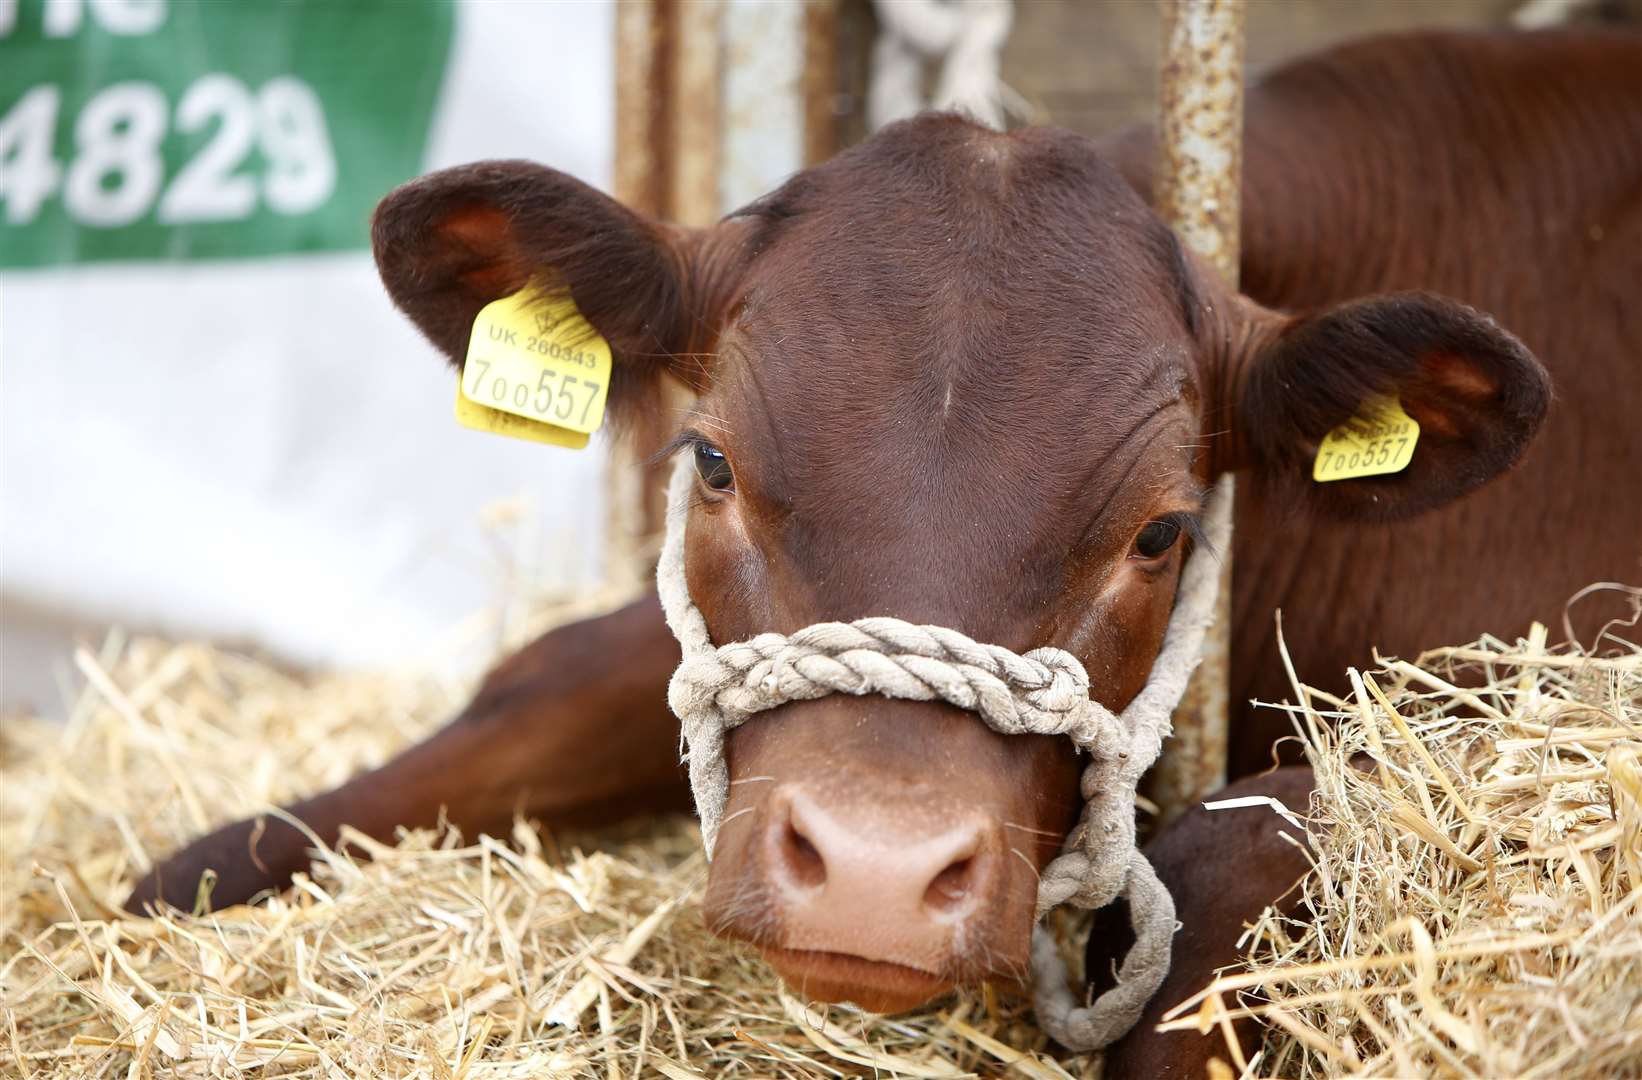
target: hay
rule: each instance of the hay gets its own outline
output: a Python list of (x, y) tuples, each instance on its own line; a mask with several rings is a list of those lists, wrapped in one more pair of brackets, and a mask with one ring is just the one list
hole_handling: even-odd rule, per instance
[(114, 910), (151, 861), (213, 826), (337, 783), (431, 730), (461, 702), (467, 688), (382, 676), (290, 677), (267, 665), (202, 645), (114, 639), (97, 655), (81, 650), (74, 659), (87, 684), (66, 728), (17, 717), (0, 727), (0, 1074), (28, 1077), (426, 1077), (431, 1078), (709, 1076), (1093, 1077), (1091, 1059), (1049, 1060), (1025, 999), (987, 991), (949, 999), (918, 1015), (884, 1020), (847, 1008), (809, 1009), (786, 994), (754, 952), (711, 937), (700, 914), (705, 872), (698, 830), (682, 818), (600, 836), (598, 852), (518, 824), (509, 840), (460, 838), (453, 830), (409, 832), (394, 846), (351, 837), (369, 861), (332, 851), (293, 890), (260, 906), (142, 921)]
[(1243, 1075), (1324, 1076), (1642, 1077), (1642, 649), (1622, 642), (1599, 658), (1573, 648), (1547, 649), (1545, 627), (1536, 625), (1528, 638), (1510, 644), (1488, 636), (1470, 646), (1429, 651), (1415, 663), (1383, 660), (1380, 672), (1351, 673), (1352, 695), (1344, 701), (1296, 683), (1298, 728), (1320, 783), (1307, 820), (1313, 868), (1301, 885), (1302, 906), (1293, 920), (1269, 910), (1250, 932), (1250, 960), (1171, 1012), (1169, 1027), (1205, 1029), (1225, 1018), (1254, 1014), (1271, 1026), (1262, 1052), (1247, 1063), (1229, 1047)]
[[(582, 1077), (1098, 1076), (1097, 1058), (1050, 1058), (1024, 999), (987, 990), (950, 998), (916, 1015), (883, 1020), (845, 1008), (809, 1009), (785, 993), (753, 953), (707, 934), (700, 911), (705, 872), (694, 826), (679, 819), (589, 839), (540, 833), (520, 823), (507, 841), (423, 830), (388, 846), (353, 838), (371, 861), (332, 851), (290, 892), (258, 907), (143, 921), (113, 910), (150, 861), (212, 826), (334, 784), (426, 733), (463, 701), (468, 687), (360, 674), (303, 680), (224, 650), (113, 638), (102, 651), (75, 656), (86, 686), (66, 728), (17, 717), (0, 727), (0, 1076)], [(1600, 659), (1546, 646), (1544, 632), (1511, 646), (1490, 638), (1361, 676), (1348, 702), (1306, 689), (1296, 712), (1323, 783), (1312, 812), (1316, 864), (1303, 893), (1322, 915), (1314, 926), (1268, 914), (1251, 932), (1252, 963), (1182, 1005), (1175, 1026), (1207, 1027), (1222, 1017), (1256, 1013), (1272, 1027), (1259, 1057), (1233, 1062), (1248, 1075), (1642, 1075), (1642, 651)], [(1359, 753), (1378, 763), (1365, 773), (1347, 765)]]

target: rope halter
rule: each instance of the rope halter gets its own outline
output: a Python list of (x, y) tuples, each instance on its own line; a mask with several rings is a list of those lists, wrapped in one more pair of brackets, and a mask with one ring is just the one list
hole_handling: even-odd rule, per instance
[[(1078, 659), (1060, 648), (1039, 648), (1022, 655), (944, 627), (916, 625), (888, 617), (815, 624), (788, 635), (771, 633), (716, 647), (688, 590), (683, 553), (694, 462), (681, 454), (669, 485), (666, 534), (656, 574), (664, 612), (684, 654), (669, 686), (669, 704), (681, 721), (694, 796), (709, 859), (714, 849), (730, 785), (723, 744), (727, 733), (761, 711), (834, 693), (944, 702), (974, 712), (1000, 734), (1064, 734), (1091, 757), (1080, 779), (1085, 808), (1059, 854), (1041, 873), (1032, 951), (1034, 998), (1039, 1023), (1052, 1038), (1073, 1050), (1098, 1050), (1130, 1030), (1167, 973), (1175, 923), (1174, 902), (1135, 842), (1134, 798), (1141, 775), (1156, 761), (1212, 620), (1219, 575), (1214, 560), (1196, 554), (1187, 560), (1162, 647), (1143, 690), (1117, 715), (1089, 697), (1088, 676)], [(1058, 948), (1042, 918), (1062, 903), (1089, 910), (1104, 906), (1121, 895), (1128, 900), (1136, 941), (1120, 967), (1117, 985), (1085, 1007), (1073, 996)], [(1210, 550), (1225, 550), (1230, 536), (1229, 502), (1223, 481), (1210, 496), (1204, 524)]]

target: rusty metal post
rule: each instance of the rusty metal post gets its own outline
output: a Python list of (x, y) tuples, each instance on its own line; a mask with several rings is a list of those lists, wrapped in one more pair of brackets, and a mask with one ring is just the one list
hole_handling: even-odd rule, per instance
[[(627, 0), (615, 6), (616, 57), (614, 195), (624, 203), (647, 215), (691, 225), (709, 224), (718, 214), (718, 187), (720, 28), (724, 8), (720, 0)], [(606, 578), (612, 585), (640, 587), (649, 581), (664, 521), (665, 468), (652, 460), (672, 432), (671, 414), (637, 418), (612, 445), (607, 475)], [(665, 394), (667, 406), (680, 404)]]
[[(670, 52), (669, 0), (628, 0), (615, 6), (615, 89), (613, 195), (625, 204), (646, 215), (665, 215), (669, 204), (670, 170), (666, 167), (667, 143), (663, 135), (668, 125), (663, 91)], [(641, 588), (648, 574), (649, 536), (661, 525), (660, 510), (649, 493), (650, 482), (644, 466), (649, 447), (658, 441), (658, 432), (641, 427), (612, 440), (606, 465), (604, 569), (606, 584), (623, 589)]]
[(832, 157), (839, 149), (838, 106), (841, 97), (840, 88), (841, 64), (839, 40), (840, 30), (840, 0), (806, 0), (803, 30), (803, 53), (801, 91), (804, 111), (803, 164), (807, 166), (820, 163)]
[[(1244, 0), (1163, 0), (1163, 48), (1159, 127), (1161, 159), (1155, 191), (1156, 209), (1187, 245), (1236, 287), (1238, 278), (1243, 99)], [(1215, 622), (1205, 639), (1203, 660), (1174, 719), (1174, 738), (1158, 765), (1151, 790), (1165, 823), (1225, 782), (1227, 761), (1229, 640), (1231, 613), (1231, 554), (1229, 550), (1218, 554), (1222, 561)]]
[(724, 106), (720, 184), (723, 211), (729, 212), (763, 195), (803, 165), (805, 128), (804, 76), (807, 14), (803, 3), (769, 3), (765, 0), (727, 0), (730, 12), (725, 24)]
[[(807, 155), (830, 143), (832, 98), (836, 81), (836, 54), (829, 39), (834, 31), (837, 0), (807, 0), (802, 4), (772, 4), (762, 0), (624, 0), (616, 6), (616, 131), (614, 172), (616, 197), (640, 212), (684, 225), (703, 226), (764, 192), (807, 163)], [(639, 421), (613, 446), (607, 481), (607, 577), (614, 583), (637, 585), (648, 578), (659, 545), (664, 509), (665, 467), (646, 464), (671, 434), (675, 415), (672, 411)], [(669, 410), (688, 403), (684, 387), (668, 387), (663, 400)]]
[(724, 134), (722, 107), (726, 54), (723, 43), (728, 5), (720, 0), (678, 0), (673, 6), (676, 31), (670, 84), (667, 89), (673, 182), (672, 203), (666, 216), (678, 224), (697, 227), (711, 225), (720, 215), (719, 178), (723, 163), (722, 145)]
[(662, 166), (663, 95), (658, 92), (667, 42), (662, 0), (628, 0), (615, 6), (615, 82), (613, 194), (625, 204), (644, 214), (662, 214), (666, 204), (666, 171)]

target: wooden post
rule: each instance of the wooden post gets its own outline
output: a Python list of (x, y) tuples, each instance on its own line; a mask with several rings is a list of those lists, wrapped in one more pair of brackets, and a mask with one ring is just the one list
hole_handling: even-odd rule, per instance
[[(1243, 97), (1244, 0), (1164, 0), (1160, 125), (1161, 160), (1155, 194), (1156, 210), (1192, 250), (1216, 268), (1234, 288), (1238, 280)], [(1221, 567), (1215, 622), (1205, 638), (1203, 660), (1174, 719), (1174, 736), (1157, 767), (1151, 790), (1165, 823), (1226, 782), (1228, 726), (1228, 666), (1231, 611), (1231, 550), (1218, 553)]]

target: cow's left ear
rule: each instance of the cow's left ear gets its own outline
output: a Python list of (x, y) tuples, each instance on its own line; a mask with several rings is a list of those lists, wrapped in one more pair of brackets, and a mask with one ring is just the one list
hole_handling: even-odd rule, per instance
[[(1365, 521), (1402, 519), (1457, 499), (1511, 467), (1520, 458), (1545, 417), (1552, 396), (1549, 374), (1521, 342), (1486, 316), (1453, 300), (1423, 292), (1376, 296), (1299, 317), (1282, 316), (1240, 300), (1242, 330), (1229, 336), (1237, 344), (1219, 381), (1234, 398), (1222, 403), (1229, 415), (1229, 450), (1219, 467), (1256, 470), (1292, 502), (1328, 518)], [(1376, 398), (1394, 398), (1421, 427), (1411, 461), (1399, 472), (1324, 482), (1313, 481), (1313, 466), (1325, 435), (1371, 409)]]

